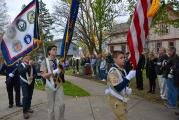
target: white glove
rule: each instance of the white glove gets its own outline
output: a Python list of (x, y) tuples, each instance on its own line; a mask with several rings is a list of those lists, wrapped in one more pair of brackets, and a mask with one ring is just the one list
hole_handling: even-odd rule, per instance
[(125, 103), (127, 103), (129, 99), (130, 98), (126, 98), (124, 97), (122, 101)]
[(105, 95), (109, 94), (110, 92), (109, 88), (106, 88), (105, 91)]
[(53, 70), (53, 74), (56, 75), (54, 74), (59, 74), (60, 72), (61, 71), (57, 68), (58, 69)]
[(132, 89), (128, 87), (126, 87), (126, 93), (127, 95), (131, 95), (132, 93)]
[(131, 70), (126, 77), (129, 81), (135, 77), (136, 75), (136, 70)]
[(14, 77), (14, 74), (10, 73), (9, 76), (10, 77)]

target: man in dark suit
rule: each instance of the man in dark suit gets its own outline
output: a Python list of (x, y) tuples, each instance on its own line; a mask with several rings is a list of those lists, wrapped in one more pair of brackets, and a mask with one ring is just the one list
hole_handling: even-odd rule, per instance
[(145, 64), (145, 56), (142, 54), (140, 57), (136, 70), (136, 81), (137, 89), (139, 90), (143, 90), (143, 76), (142, 75)]
[(17, 68), (19, 64), (18, 62), (16, 63), (15, 64), (11, 66), (6, 66), (8, 65), (4, 64), (3, 65), (0, 72), (1, 74), (5, 74), (6, 76), (6, 86), (8, 95), (9, 103), (9, 108), (12, 108), (14, 103), (13, 88), (15, 91), (15, 98), (16, 106), (18, 107), (22, 107), (20, 100), (20, 81)]

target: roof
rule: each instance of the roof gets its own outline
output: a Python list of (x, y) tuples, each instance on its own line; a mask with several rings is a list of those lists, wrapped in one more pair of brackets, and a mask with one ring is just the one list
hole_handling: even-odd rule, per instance
[(120, 23), (122, 24), (117, 24), (113, 26), (112, 31), (110, 33), (111, 35), (124, 33), (128, 32), (129, 25), (127, 24), (129, 23)]

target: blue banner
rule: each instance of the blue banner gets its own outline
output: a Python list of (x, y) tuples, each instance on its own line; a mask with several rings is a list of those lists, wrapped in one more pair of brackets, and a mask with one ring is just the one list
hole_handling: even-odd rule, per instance
[(65, 59), (68, 52), (68, 50), (70, 46), (72, 39), (74, 29), (76, 20), (77, 18), (78, 12), (80, 1), (81, 0), (72, 0), (72, 2), (70, 10), (70, 14), (69, 14), (65, 30), (61, 45), (60, 54), (60, 56), (64, 57)]

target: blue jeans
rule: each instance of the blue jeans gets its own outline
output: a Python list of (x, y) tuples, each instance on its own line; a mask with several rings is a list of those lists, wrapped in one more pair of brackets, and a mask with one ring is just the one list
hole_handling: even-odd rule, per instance
[(167, 99), (168, 97), (168, 105), (172, 107), (176, 107), (177, 98), (177, 94), (176, 89), (174, 86), (173, 79), (169, 78), (167, 80), (168, 94)]
[(100, 69), (100, 80), (106, 79), (107, 78), (106, 75), (106, 70), (104, 69)]
[(20, 82), (22, 90), (23, 100), (22, 98), (23, 104), (23, 113), (29, 112), (27, 111), (30, 109), (32, 97), (34, 88), (34, 81), (30, 84), (32, 85), (29, 85), (21, 80), (20, 81)]

